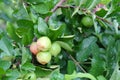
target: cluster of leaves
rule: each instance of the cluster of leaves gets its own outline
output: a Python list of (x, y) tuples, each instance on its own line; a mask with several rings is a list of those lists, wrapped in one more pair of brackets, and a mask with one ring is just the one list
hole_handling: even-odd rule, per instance
[[(50, 12), (60, 0), (0, 0), (0, 18), (6, 22), (6, 29), (0, 29), (0, 80), (9, 80), (24, 79), (25, 75), (31, 72), (35, 73), (38, 79), (43, 79), (47, 78), (51, 80), (85, 80), (86, 77), (92, 80), (120, 80), (120, 73), (119, 69), (120, 61), (120, 25), (119, 27), (120, 21), (120, 0), (66, 0), (63, 5), (59, 5), (58, 9), (54, 12)], [(52, 42), (56, 41), (60, 43), (62, 47), (62, 51), (57, 57), (53, 57), (51, 62), (48, 64), (43, 66), (36, 61), (34, 57), (29, 50), (29, 46), (35, 39), (43, 36), (48, 36)], [(94, 24), (91, 28), (87, 28), (81, 23), (81, 19), (85, 16), (90, 16), (92, 19)], [(45, 22), (45, 19), (50, 16), (48, 22)], [(104, 5), (98, 6), (101, 2)]]

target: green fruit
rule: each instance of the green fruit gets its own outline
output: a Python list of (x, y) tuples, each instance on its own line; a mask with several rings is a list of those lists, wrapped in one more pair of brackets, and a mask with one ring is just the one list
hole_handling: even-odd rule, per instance
[(82, 23), (85, 27), (89, 27), (93, 26), (93, 21), (90, 17), (86, 16), (84, 17), (83, 17), (81, 21)]
[(28, 73), (25, 77), (24, 79), (27, 80), (36, 80), (36, 76), (34, 72), (30, 72), (32, 73)]
[(51, 47), (50, 52), (52, 55), (56, 57), (59, 53), (60, 53), (61, 49), (60, 45), (56, 42), (54, 42)]
[(51, 47), (51, 41), (48, 37), (44, 36), (45, 37), (40, 37), (37, 41), (37, 46), (39, 51), (48, 51)]
[(51, 56), (50, 52), (39, 52), (36, 56), (36, 58), (39, 63), (44, 65), (50, 62), (51, 58)]

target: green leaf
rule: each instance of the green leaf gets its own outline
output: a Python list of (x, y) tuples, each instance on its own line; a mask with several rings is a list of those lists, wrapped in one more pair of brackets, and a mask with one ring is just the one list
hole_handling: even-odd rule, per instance
[(1, 80), (2, 76), (6, 74), (4, 73), (6, 73), (4, 69), (0, 67), (0, 80)]
[(43, 19), (39, 17), (38, 22), (38, 30), (39, 34), (43, 35), (47, 35), (48, 33), (48, 27), (44, 20)]
[(45, 77), (51, 74), (52, 70), (48, 69), (46, 69), (36, 66), (35, 71), (36, 76), (39, 77)]
[(32, 63), (28, 62), (24, 63), (21, 67), (21, 69), (28, 71), (35, 71), (35, 67)]
[(38, 13), (43, 14), (47, 14), (49, 11), (50, 10), (48, 5), (44, 3), (39, 3), (41, 4), (33, 5), (32, 4), (32, 8)]
[(86, 61), (86, 60), (90, 55), (93, 49), (95, 49), (94, 46), (97, 40), (96, 37), (91, 36), (83, 40), (81, 44), (79, 46), (79, 50), (76, 55), (77, 60), (81, 62)]
[(6, 28), (8, 36), (11, 36), (9, 37), (16, 41), (19, 41), (20, 39), (17, 35), (15, 31), (16, 30), (15, 26), (11, 23), (7, 22), (7, 27)]
[(119, 6), (118, 7), (120, 0), (112, 0), (110, 6), (110, 7), (107, 13), (104, 17), (105, 18), (109, 15), (113, 13), (111, 12), (114, 12)]
[(31, 55), (28, 49), (24, 47), (22, 47), (22, 64), (26, 64), (24, 63), (29, 62), (31, 61)]
[(101, 10), (96, 12), (95, 14), (99, 16), (100, 17), (104, 17), (107, 12), (105, 9), (101, 9)]
[(80, 78), (87, 78), (91, 80), (97, 80), (94, 76), (88, 73), (78, 73), (74, 72), (74, 73), (70, 75), (66, 74), (65, 75), (65, 80), (71, 80), (79, 77)]
[(115, 21), (114, 19), (113, 24), (115, 31), (116, 34), (119, 34), (118, 31), (119, 24), (118, 23), (116, 19)]
[(29, 18), (30, 20), (29, 15), (25, 7), (23, 6), (22, 5), (19, 9), (15, 10), (14, 9), (13, 16), (16, 17), (14, 18), (18, 20), (21, 19), (25, 19), (29, 20)]
[(22, 44), (26, 45), (25, 46), (31, 43), (34, 36), (33, 29), (34, 28), (28, 27), (21, 27), (16, 29), (16, 33), (22, 40)]
[(113, 72), (111, 77), (110, 80), (119, 80), (120, 78), (120, 72), (118, 64), (117, 64), (115, 68), (114, 67), (114, 72)]
[(98, 4), (99, 1), (100, 3), (100, 0), (89, 0), (92, 2), (89, 7), (88, 9), (91, 10)]
[(73, 50), (70, 45), (62, 41), (56, 41), (62, 48), (68, 51), (72, 52)]
[(108, 80), (103, 76), (101, 75), (96, 78), (99, 80)]
[(10, 40), (8, 38), (4, 37), (2, 37), (2, 39), (0, 41), (0, 49), (4, 52), (6, 52), (4, 53), (8, 56), (12, 56), (14, 54), (13, 50), (14, 50)]
[(56, 39), (61, 37), (63, 34), (65, 30), (66, 27), (63, 23), (62, 25), (55, 29), (56, 28), (52, 29), (50, 27), (48, 35), (52, 40), (56, 40)]
[(76, 8), (75, 9), (71, 17), (72, 17), (79, 11), (80, 5), (79, 3), (79, 6)]
[[(105, 70), (105, 66), (106, 68), (105, 63), (105, 62), (101, 57), (100, 59), (98, 58), (99, 59), (93, 58), (91, 64), (92, 65), (90, 71), (91, 74), (95, 76), (97, 76), (102, 75)], [(99, 55), (101, 53), (97, 54)], [(100, 55), (100, 56), (101, 56), (102, 55)], [(98, 72), (99, 72), (99, 73), (98, 74)]]
[(6, 77), (3, 78), (3, 80), (15, 80), (20, 76), (20, 72), (17, 70), (16, 69), (14, 70), (9, 69), (6, 73)]
[(33, 26), (33, 22), (29, 20), (21, 19), (19, 20), (17, 20), (17, 24), (19, 27), (23, 27), (32, 28)]
[(11, 62), (9, 61), (0, 60), (0, 68), (3, 68), (1, 69), (6, 70), (10, 68), (11, 64)]
[(60, 73), (58, 69), (57, 69), (53, 71), (50, 76), (50, 80), (65, 80), (64, 77), (64, 75)]
[(120, 44), (119, 46), (120, 40), (117, 40), (115, 44), (115, 48), (117, 53), (116, 55), (118, 60), (120, 61)]
[(69, 59), (67, 66), (67, 73), (70, 74), (71, 74), (75, 71), (76, 67), (74, 62), (70, 60)]
[(97, 34), (100, 33), (100, 28), (97, 24), (96, 17), (96, 15), (92, 14), (93, 21), (94, 23), (94, 27), (95, 31)]
[(19, 27), (21, 28), (17, 28), (15, 32), (16, 32), (17, 36), (19, 36), (19, 38), (21, 38), (25, 35), (23, 34), (27, 34), (26, 33), (29, 29), (25, 27)]

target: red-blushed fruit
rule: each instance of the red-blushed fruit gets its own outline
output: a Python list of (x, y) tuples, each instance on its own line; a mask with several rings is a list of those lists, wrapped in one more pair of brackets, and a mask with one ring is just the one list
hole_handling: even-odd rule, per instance
[(41, 64), (44, 65), (50, 62), (51, 58), (51, 56), (50, 52), (39, 52), (36, 56), (37, 61)]
[(61, 50), (61, 46), (56, 42), (54, 42), (51, 47), (50, 52), (52, 55), (56, 57), (60, 52)]
[(42, 37), (40, 37), (37, 41), (37, 46), (39, 51), (48, 51), (51, 47), (51, 41), (48, 37), (44, 36)]
[(35, 55), (40, 51), (38, 50), (36, 42), (32, 42), (32, 44), (30, 46), (30, 51)]

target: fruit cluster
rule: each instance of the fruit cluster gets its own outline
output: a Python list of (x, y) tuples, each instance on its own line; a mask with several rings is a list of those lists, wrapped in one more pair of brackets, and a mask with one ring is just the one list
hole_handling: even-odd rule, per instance
[(50, 39), (46, 36), (42, 36), (44, 37), (40, 37), (37, 41), (38, 42), (32, 42), (32, 44), (30, 46), (30, 50), (35, 56), (36, 54), (36, 58), (39, 63), (44, 65), (48, 63), (49, 62), (50, 62), (52, 56), (56, 56), (55, 57), (59, 54), (61, 50), (61, 46), (56, 42), (54, 42), (52, 43)]

